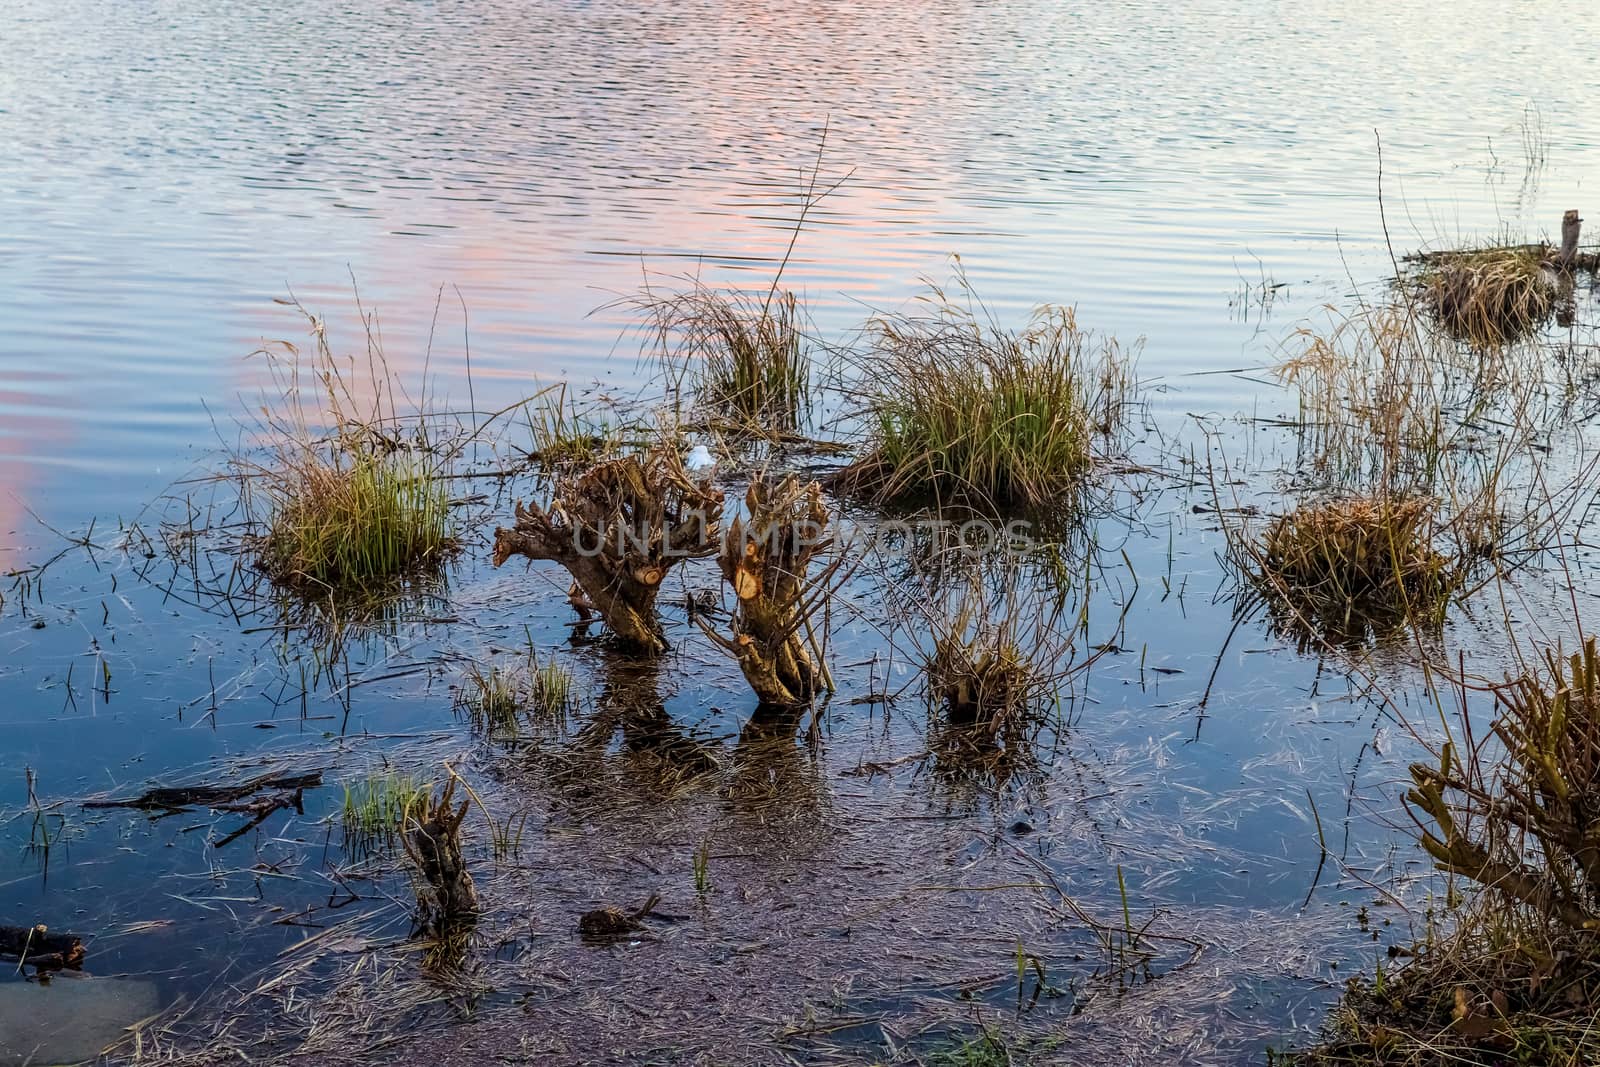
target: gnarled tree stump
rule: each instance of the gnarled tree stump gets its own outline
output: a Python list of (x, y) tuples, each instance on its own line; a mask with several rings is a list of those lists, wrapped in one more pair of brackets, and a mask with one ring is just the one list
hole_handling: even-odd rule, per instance
[(425, 887), (419, 894), (419, 903), (427, 925), (438, 932), (474, 920), (480, 909), (474, 882), (466, 867), (462, 852), (460, 831), (471, 800), (463, 800), (457, 809), (453, 803), (456, 780), (452, 776), (437, 796), (430, 796), (418, 807), (422, 809), (407, 814), (406, 834), (402, 837), (406, 850), (422, 877)]
[(690, 477), (673, 449), (663, 445), (646, 454), (605, 461), (558, 487), (548, 507), (516, 505), (514, 527), (496, 529), (493, 562), (498, 567), (513, 555), (558, 562), (569, 571), (584, 597), (621, 642), (649, 655), (665, 651), (666, 644), (655, 610), (656, 593), (671, 567), (683, 560), (713, 554), (723, 506), (723, 493)]
[(698, 620), (704, 631), (737, 660), (743, 673), (764, 706), (791, 707), (806, 703), (824, 687), (826, 672), (814, 661), (803, 634), (818, 586), (807, 574), (813, 558), (826, 547), (829, 516), (819, 483), (804, 485), (792, 475), (775, 484), (762, 475), (751, 481), (746, 497), (748, 520), (733, 521), (718, 558), (721, 571), (738, 597), (731, 638), (716, 632), (705, 620)]

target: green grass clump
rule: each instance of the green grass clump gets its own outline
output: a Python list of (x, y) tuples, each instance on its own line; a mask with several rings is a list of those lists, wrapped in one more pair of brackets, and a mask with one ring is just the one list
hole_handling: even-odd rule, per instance
[(524, 701), (522, 680), (516, 672), (492, 666), (487, 672), (474, 663), (467, 670), (456, 697), (457, 707), (476, 731), (492, 739), (514, 739), (518, 736)]
[(876, 337), (872, 361), (862, 366), (862, 399), (869, 435), (866, 454), (840, 475), (840, 484), (881, 503), (948, 502), (990, 510), (1001, 508), (1058, 509), (1084, 485), (1096, 462), (1098, 445), (1119, 429), (1131, 381), (1129, 362), (1113, 340), (1098, 341), (1079, 327), (1071, 307), (1041, 307), (1021, 331), (1004, 330), (971, 302), (957, 302), (937, 288), (923, 314), (880, 317), (871, 325)]
[(697, 283), (688, 292), (663, 297), (647, 294), (635, 303), (649, 321), (663, 360), (679, 391), (690, 391), (706, 423), (734, 435), (770, 438), (798, 432), (811, 408), (811, 360), (802, 329), (800, 308), (796, 294), (773, 287), (763, 291), (716, 290)]
[(476, 663), (468, 667), (456, 696), (456, 707), (477, 732), (492, 740), (513, 741), (519, 738), (524, 721), (534, 725), (562, 721), (577, 706), (577, 688), (571, 673), (552, 655), (542, 659), (531, 646), (524, 664), (509, 668), (492, 666), (486, 671)]
[(547, 471), (566, 471), (584, 468), (614, 456), (620, 452), (623, 442), (621, 427), (580, 411), (568, 396), (567, 386), (564, 384), (539, 396), (537, 405), (526, 418), (532, 446), (528, 458), (537, 462)]
[(276, 470), (265, 486), (272, 503), (269, 525), (260, 547), (260, 566), (275, 580), (294, 587), (341, 591), (364, 590), (440, 564), (456, 547), (447, 489), (423, 462), (401, 453), (382, 455), (367, 450), (331, 450), (304, 453), (293, 468)]
[(978, 1036), (929, 1053), (926, 1058), (929, 1067), (1008, 1067), (1017, 1062), (998, 1031), (984, 1027)]
[(433, 785), (410, 774), (389, 770), (379, 773), (374, 773), (364, 780), (346, 784), (342, 812), (342, 830), (346, 849), (352, 853), (365, 854), (393, 848), (399, 844), (408, 816), (425, 805)]
[(529, 652), (529, 665), (531, 670), (528, 694), (530, 711), (547, 718), (558, 719), (564, 716), (576, 706), (576, 688), (571, 673), (552, 656), (540, 663), (535, 653)]

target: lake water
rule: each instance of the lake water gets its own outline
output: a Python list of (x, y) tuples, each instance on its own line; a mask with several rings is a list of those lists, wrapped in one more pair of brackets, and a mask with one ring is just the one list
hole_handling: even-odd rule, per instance
[[(1085, 326), (1143, 345), (1148, 458), (1204, 447), (1192, 415), (1214, 417), (1237, 456), (1292, 452), (1292, 442), (1233, 418), (1294, 412), (1261, 372), (1304, 318), (1380, 289), (1392, 271), (1378, 184), (1394, 249), (1556, 230), (1563, 209), (1590, 206), (1596, 76), (1562, 15), (1500, 5), (1211, 4), (570, 2), (247, 5), (9, 0), (0, 16), (0, 570), (44, 564), (74, 536), (168, 516), (155, 502), (211, 469), (259, 396), (263, 341), (304, 336), (287, 296), (326, 316), (338, 347), (359, 348), (355, 295), (379, 316), (390, 369), (458, 405), (493, 410), (560, 380), (596, 396), (643, 396), (653, 383), (618, 297), (686, 282), (764, 286), (786, 253), (807, 171), (842, 183), (809, 217), (783, 277), (804, 297), (818, 335), (841, 342), (876, 308), (898, 308), (959, 262), (996, 315), (1013, 319), (1040, 302), (1074, 303)], [(961, 974), (999, 1014), (1017, 938), (1070, 974), (1072, 951), (1054, 920), (972, 893), (875, 937), (882, 972), (777, 912), (827, 892), (851, 915), (978, 872), (1016, 880), (1009, 826), (1029, 821), (1023, 845), (1065, 884), (1115, 910), (1119, 866), (1135, 902), (1206, 941), (1202, 962), (1082, 1013), (1054, 1055), (1188, 1055), (1248, 1061), (1267, 1043), (1316, 1023), (1343, 976), (1372, 962), (1349, 912), (1374, 895), (1330, 871), (1308, 899), (1320, 855), (1307, 790), (1362, 871), (1417, 869), (1392, 786), (1411, 752), (1370, 708), (1322, 699), (1335, 683), (1256, 619), (1222, 648), (1232, 618), (1214, 521), (1193, 513), (1194, 487), (1161, 482), (1099, 536), (1126, 551), (1130, 575), (1094, 582), (1095, 619), (1129, 611), (1113, 657), (1034, 788), (964, 808), (919, 771), (858, 780), (844, 771), (917, 751), (920, 724), (839, 701), (803, 775), (817, 804), (801, 846), (714, 789), (664, 802), (627, 779), (627, 741), (604, 746), (596, 778), (630, 820), (602, 849), (560, 786), (484, 751), (448, 711), (461, 656), (520, 645), (566, 646), (566, 608), (549, 584), (487, 567), (473, 542), (444, 602), (355, 650), (352, 687), (300, 697), (304, 658), (257, 616), (236, 617), (122, 553), (72, 550), (0, 604), (0, 923), (46, 922), (94, 936), (93, 970), (162, 986), (162, 1001), (232, 1008), (282, 950), (333, 921), (317, 908), (348, 889), (326, 859), (339, 785), (377, 762), (469, 761), (505, 808), (531, 802), (530, 862), (485, 879), (504, 912), (476, 954), (488, 1003), (516, 1008), (552, 1034), (551, 1057), (579, 1058), (586, 1027), (626, 1061), (624, 1026), (592, 1001), (604, 984), (664, 1012), (684, 1006), (654, 975), (682, 967), (696, 991), (753, 944), (756, 972), (789, 971), (782, 995), (835, 1012), (876, 1055), (944, 1017), (970, 1023), (969, 1002), (946, 995)], [(305, 814), (222, 851), (206, 815), (161, 820), (77, 808), (79, 797), (259, 765), (266, 755), (328, 772)], [(684, 914), (692, 849), (713, 837), (738, 869), (716, 903), (639, 956), (578, 945), (567, 912), (662, 892)], [(739, 776), (747, 692), (710, 650), (686, 647), (652, 684), (668, 719)], [(742, 1055), (803, 1025), (724, 1007), (705, 1015)], [(404, 881), (390, 876), (384, 895), (361, 893), (364, 938), (405, 942)], [(25, 766), (64, 819), (48, 858), (31, 850)], [(840, 632), (840, 664), (871, 658), (879, 639), (863, 623)], [(575, 668), (602, 690), (617, 667), (593, 649), (573, 650)], [(841, 665), (843, 696), (866, 692), (869, 671)], [(1180, 604), (1150, 592), (1159, 573), (1188, 590)], [(517, 484), (482, 505), (506, 515)], [(1223, 655), (1205, 717), (1194, 709)]]

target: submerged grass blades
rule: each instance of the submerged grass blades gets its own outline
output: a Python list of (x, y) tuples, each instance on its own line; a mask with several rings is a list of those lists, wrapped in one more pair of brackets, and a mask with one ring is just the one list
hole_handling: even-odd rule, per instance
[(579, 697), (576, 684), (569, 670), (551, 653), (543, 658), (530, 644), (525, 661), (515, 666), (469, 664), (456, 691), (455, 707), (477, 732), (494, 741), (514, 741), (520, 738), (524, 725), (537, 729), (553, 723), (560, 725), (578, 705)]
[(346, 783), (341, 818), (345, 849), (353, 855), (362, 856), (392, 849), (399, 844), (408, 815), (431, 789), (432, 785), (408, 773), (390, 770), (371, 774), (364, 780)]

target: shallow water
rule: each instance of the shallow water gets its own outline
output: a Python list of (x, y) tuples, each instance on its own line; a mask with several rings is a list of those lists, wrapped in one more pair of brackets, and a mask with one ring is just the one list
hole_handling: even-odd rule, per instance
[[(762, 286), (783, 256), (825, 125), (820, 173), (843, 182), (809, 217), (784, 278), (804, 293), (819, 335), (841, 341), (875, 307), (899, 307), (960, 257), (979, 294), (1004, 318), (1045, 300), (1076, 304), (1083, 324), (1143, 345), (1148, 411), (1141, 458), (1205, 448), (1190, 415), (1217, 416), (1231, 454), (1269, 471), (1294, 449), (1279, 429), (1233, 421), (1293, 411), (1260, 371), (1302, 318), (1380, 284), (1392, 268), (1378, 203), (1379, 139), (1393, 246), (1551, 230), (1600, 160), (1586, 121), (1597, 75), (1566, 44), (1563, 24), (1476, 2), (1447, 20), (1429, 11), (1247, 5), (978, 5), (439, 3), (360, 12), (341, 5), (16, 3), (0, 18), (0, 487), (0, 569), (44, 563), (65, 546), (58, 529), (111, 545), (118, 524), (171, 517), (163, 494), (193, 495), (258, 394), (263, 339), (304, 337), (287, 294), (327, 317), (340, 349), (360, 347), (352, 286), (379, 315), (390, 368), (455, 404), (490, 411), (561, 379), (596, 395), (637, 396), (652, 386), (616, 297), (686, 276)], [(677, 613), (668, 618), (680, 651), (655, 681), (669, 723), (711, 749), (715, 773), (664, 804), (635, 756), (659, 743), (660, 721), (572, 732), (551, 743), (564, 761), (593, 749), (592, 784), (528, 775), (476, 742), (448, 711), (460, 657), (536, 644), (563, 648), (586, 685), (602, 694), (614, 665), (594, 647), (572, 647), (559, 591), (470, 547), (445, 600), (352, 648), (349, 688), (301, 687), (311, 654), (260, 604), (242, 617), (137, 553), (69, 551), (36, 584), (0, 588), (0, 720), (12, 772), (0, 786), (0, 922), (46, 921), (93, 936), (91, 970), (156, 982), (162, 998), (219, 1006), (314, 926), (359, 913), (363, 936), (404, 942), (403, 880), (341, 882), (340, 784), (385, 759), (416, 767), (459, 758), (493, 784), (491, 806), (532, 808), (524, 861), (487, 879), (501, 910), (485, 922), (481, 979), (570, 1041), (599, 1026), (619, 1058), (650, 1029), (616, 1023), (595, 990), (629, 982), (635, 1004), (676, 1007), (671, 968), (694, 982), (762, 940), (789, 1014), (871, 1018), (854, 1040), (873, 1045), (971, 1018), (950, 985), (978, 973), (978, 1000), (1004, 1001), (1017, 938), (1069, 975), (1082, 948), (1036, 907), (973, 891), (932, 906), (926, 884), (1036, 878), (1015, 844), (1108, 914), (1119, 913), (1118, 867), (1135, 905), (1207, 943), (1199, 964), (1076, 1016), (1063, 1047), (1071, 1055), (1133, 1033), (1142, 1054), (1242, 1057), (1300, 1027), (1374, 951), (1346, 913), (1374, 895), (1318, 869), (1317, 818), (1351, 864), (1378, 881), (1421, 865), (1391, 831), (1406, 752), (1399, 732), (1257, 620), (1223, 643), (1233, 620), (1207, 489), (1160, 480), (1118, 492), (1119, 518), (1100, 524), (1101, 570), (1089, 591), (1092, 640), (1130, 650), (1098, 663), (1037, 778), (995, 793), (952, 786), (915, 764), (863, 779), (845, 772), (915, 753), (926, 741), (920, 709), (850, 705), (872, 686), (874, 586), (862, 581), (836, 640), (840, 690), (819, 743), (740, 762), (746, 691)], [(212, 847), (238, 820), (81, 809), (78, 798), (268, 765), (324, 768), (329, 785), (226, 849)], [(596, 901), (640, 901), (653, 889), (694, 918), (634, 956), (577, 943), (570, 917)], [(840, 956), (799, 923), (770, 917), (817, 901), (893, 919)], [(743, 1056), (796, 1025), (772, 1012), (723, 1010), (710, 1034)], [(745, 766), (812, 799), (804, 819), (730, 801)], [(719, 891), (696, 904), (689, 858), (702, 839), (717, 841)], [(52, 847), (32, 850), (24, 766), (36, 771)], [(531, 487), (512, 483), (480, 506), (498, 516)], [(1241, 948), (1265, 928), (1282, 956)], [(1038, 1010), (1064, 1026), (1070, 996)], [(709, 567), (684, 581), (712, 589)]]

